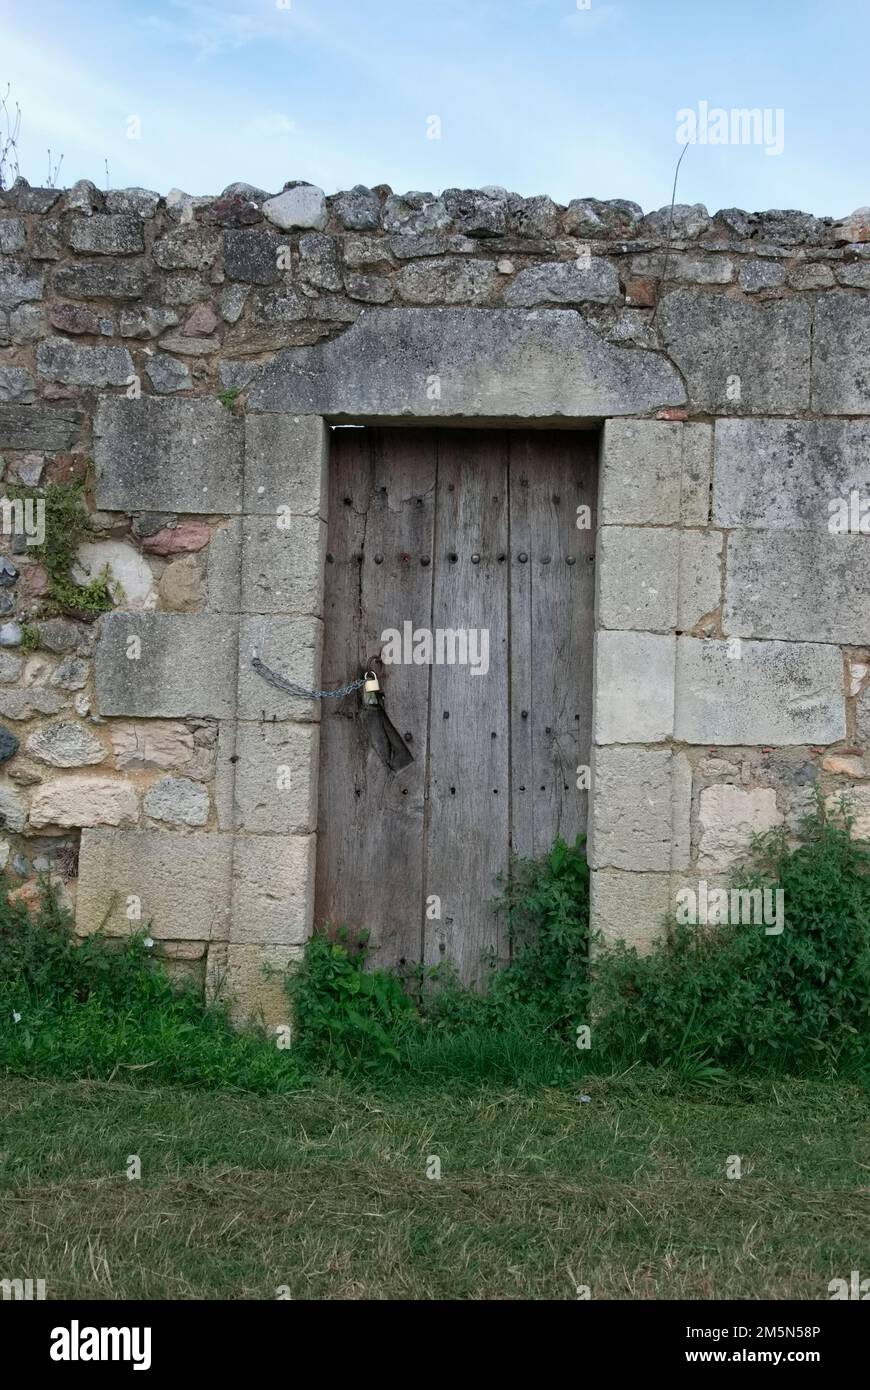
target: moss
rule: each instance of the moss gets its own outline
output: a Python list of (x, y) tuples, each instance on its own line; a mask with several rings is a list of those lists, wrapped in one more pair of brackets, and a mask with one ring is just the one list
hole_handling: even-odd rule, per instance
[(32, 548), (31, 553), (45, 568), (48, 578), (47, 601), (62, 613), (89, 618), (95, 617), (113, 608), (113, 589), (111, 575), (108, 567), (86, 584), (78, 584), (72, 576), (77, 546), (91, 535), (92, 530), (85, 500), (84, 487), (80, 482), (67, 483), (50, 483), (43, 492), (33, 489), (9, 489), (10, 498), (42, 500), (45, 505), (45, 535), (43, 543)]

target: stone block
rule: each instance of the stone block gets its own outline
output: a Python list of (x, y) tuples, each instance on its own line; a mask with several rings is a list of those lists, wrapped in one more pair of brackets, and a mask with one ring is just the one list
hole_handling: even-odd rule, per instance
[(816, 302), (813, 337), (812, 410), (825, 414), (870, 415), (870, 301), (866, 296), (843, 290), (825, 295)]
[(702, 291), (678, 290), (665, 296), (659, 308), (659, 323), (667, 351), (684, 375), (693, 407), (699, 411), (729, 415), (798, 413), (809, 407), (812, 309), (808, 302), (798, 298), (760, 303)]
[[(115, 936), (145, 929), (156, 939), (222, 941), (228, 937), (232, 859), (232, 836), (215, 832), (178, 832), (158, 830), (111, 831), (87, 829), (82, 832), (76, 912), (76, 930), (83, 935), (102, 929)], [(127, 916), (130, 897), (138, 898), (141, 915), (137, 921)]]
[(705, 615), (718, 608), (721, 600), (720, 560), (722, 541), (721, 534), (683, 531), (674, 529), (603, 526), (599, 534), (598, 555), (598, 621), (603, 628), (666, 632), (691, 628)]
[(870, 495), (870, 423), (864, 421), (735, 419), (716, 421), (715, 433), (713, 503), (713, 524), (728, 527), (758, 527), (764, 529), (827, 530), (831, 512), (829, 503), (841, 498), (847, 501), (853, 488), (865, 499)]
[[(635, 414), (685, 403), (685, 391), (675, 370), (658, 354), (647, 350), (615, 348), (602, 340), (576, 311), (575, 310), (373, 309), (364, 311), (351, 329), (326, 343), (280, 351), (265, 368), (250, 396), (251, 411), (285, 411), (352, 419), (453, 418), (597, 419), (603, 416)], [(433, 378), (437, 378), (441, 397), (434, 397)]]
[(729, 641), (680, 637), (677, 643), (677, 664), (675, 738), (691, 744), (750, 745), (829, 744), (846, 737), (843, 665), (840, 650), (834, 646), (800, 643), (744, 641), (738, 637)]
[(245, 517), (242, 559), (242, 611), (249, 613), (304, 613), (320, 616), (323, 603), (323, 573), (326, 542), (326, 524), (317, 517), (291, 516), (283, 513), (277, 516)]
[(691, 799), (691, 773), (686, 756), (662, 749), (610, 746), (593, 749), (589, 860), (591, 867), (663, 872), (689, 867), (689, 823)]
[(673, 900), (671, 892), (671, 877), (669, 873), (636, 873), (618, 869), (602, 868), (591, 873), (590, 929), (593, 935), (600, 934), (606, 945), (621, 940), (641, 954), (649, 953), (657, 941), (665, 939), (668, 921), (673, 915)]
[(326, 484), (326, 466), (329, 432), (321, 416), (296, 416), (288, 414), (249, 414), (245, 421), (245, 511), (272, 515), (286, 507), (293, 514), (326, 516), (327, 503)]
[(600, 519), (605, 524), (703, 525), (707, 523), (709, 507), (709, 484), (712, 461), (712, 427), (705, 424), (686, 424), (663, 421), (610, 419), (605, 424), (603, 439)]
[(143, 802), (143, 810), (147, 817), (177, 825), (200, 826), (207, 822), (209, 813), (209, 795), (205, 786), (186, 777), (162, 777), (146, 791)]
[(870, 548), (867, 537), (859, 534), (833, 535), (820, 531), (748, 531), (732, 531), (728, 538), (723, 629), (730, 636), (783, 639), (798, 642), (839, 643), (857, 645), (870, 643)]
[(271, 670), (291, 681), (309, 688), (319, 688), (322, 650), (322, 622), (314, 617), (285, 617), (257, 616), (241, 618), (239, 664), (238, 719), (246, 721), (264, 719), (318, 721), (320, 717), (320, 702), (291, 696), (269, 683), (250, 664), (255, 655)]
[(212, 614), (124, 613), (110, 613), (102, 622), (96, 657), (96, 700), (100, 714), (176, 718), (192, 715), (231, 718), (235, 703), (237, 622), (229, 618)]
[(236, 1023), (241, 1024), (251, 1021), (272, 1030), (280, 1026), (292, 1027), (292, 1012), (285, 986), (285, 978), (302, 959), (302, 946), (258, 944), (230, 944), (226, 951), (226, 961), (222, 964), (219, 997), (225, 1000)]
[(216, 401), (205, 399), (169, 400), (143, 396), (138, 401), (119, 397), (101, 397), (95, 425), (96, 501), (101, 509), (125, 511), (141, 510), (211, 514), (232, 514), (241, 511), (243, 423)]
[(273, 835), (237, 835), (234, 846), (231, 939), (233, 943), (288, 945), (302, 945), (311, 933), (314, 907), (315, 835)]
[(287, 834), (312, 833), (316, 828), (318, 726), (268, 722), (237, 725), (235, 777), (235, 803), (236, 827), (239, 831), (260, 834)]
[(242, 519), (236, 517), (213, 531), (207, 554), (206, 584), (207, 588), (207, 609), (211, 612), (238, 613), (240, 609), (241, 590)]
[(674, 683), (676, 640), (673, 636), (631, 631), (599, 631), (595, 639), (594, 716), (595, 743), (654, 743), (668, 739), (673, 735), (674, 713)]

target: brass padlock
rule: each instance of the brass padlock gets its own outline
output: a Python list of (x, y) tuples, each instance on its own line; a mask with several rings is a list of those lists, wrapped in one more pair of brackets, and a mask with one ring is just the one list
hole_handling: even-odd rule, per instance
[(381, 688), (380, 683), (375, 672), (371, 670), (365, 671), (362, 699), (363, 705), (369, 707), (377, 707), (380, 702)]

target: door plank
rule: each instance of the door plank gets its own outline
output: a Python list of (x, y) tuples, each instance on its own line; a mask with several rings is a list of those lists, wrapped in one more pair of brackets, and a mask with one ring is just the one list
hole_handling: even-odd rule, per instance
[[(358, 693), (347, 697), (335, 708), (325, 701), (322, 727), (316, 925), (345, 925), (371, 931), (371, 964), (385, 968), (421, 958), (422, 840), (426, 761), (427, 681), (417, 666), (378, 666), (388, 714), (402, 735), (408, 735), (414, 762), (400, 772), (390, 773), (371, 745)], [(380, 654), (384, 628), (401, 628), (405, 618), (425, 627), (431, 622), (432, 568), (419, 564), (423, 553), (431, 556), (435, 508), (435, 440), (427, 431), (337, 430), (331, 436), (328, 552), (324, 644), (324, 688), (347, 681)]]
[[(513, 844), (516, 854), (538, 856), (547, 852), (558, 834), (570, 843), (586, 829), (588, 791), (577, 788), (577, 767), (589, 764), (591, 744), (592, 651), (594, 590), (595, 452), (593, 437), (558, 431), (510, 435), (511, 558), (511, 606)], [(592, 513), (590, 528), (577, 529), (577, 506), (588, 505)]]
[(497, 890), (496, 875), (508, 869), (510, 790), (508, 669), (507, 452), (504, 432), (445, 430), (438, 434), (438, 486), (432, 628), (488, 630), (488, 672), (477, 676), (469, 665), (432, 665), (431, 674), (428, 813), (425, 894), (441, 899), (441, 919), (425, 921), (424, 962), (431, 966), (449, 957), (465, 981), (481, 977), (481, 953), (490, 951), (503, 958), (506, 953), (504, 930), (490, 906)]

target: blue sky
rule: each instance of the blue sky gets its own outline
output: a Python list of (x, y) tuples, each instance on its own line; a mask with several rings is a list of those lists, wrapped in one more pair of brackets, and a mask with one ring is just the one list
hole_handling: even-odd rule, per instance
[[(48, 158), (63, 154), (62, 185), (85, 176), (104, 187), (107, 160), (111, 184), (212, 193), (240, 178), (276, 192), (288, 179), (307, 179), (331, 191), (357, 183), (389, 183), (396, 192), (500, 184), (525, 195), (548, 192), (560, 202), (583, 196), (632, 198), (647, 210), (668, 204), (679, 145), (676, 138), (678, 108), (757, 107), (783, 111), (784, 150), (772, 158), (759, 146), (696, 144), (688, 148), (680, 174), (678, 201), (759, 209), (781, 207), (840, 216), (870, 202), (870, 141), (868, 134), (870, 0), (591, 0), (589, 10), (570, 0), (117, 0), (115, 0), (0, 0), (0, 81), (22, 105), (21, 168), (32, 183), (44, 181)], [(432, 115), (440, 118), (441, 139), (426, 138)], [(128, 139), (131, 116), (141, 122), (141, 139)]]

